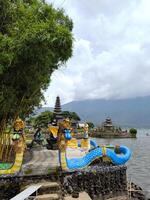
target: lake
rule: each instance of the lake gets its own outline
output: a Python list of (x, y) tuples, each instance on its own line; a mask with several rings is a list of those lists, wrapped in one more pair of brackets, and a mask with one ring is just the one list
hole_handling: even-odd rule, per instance
[(131, 150), (132, 152), (132, 156), (130, 160), (130, 161), (127, 162), (127, 168), (128, 166), (127, 173), (129, 182), (130, 180), (143, 188), (143, 190), (150, 191), (150, 136), (146, 136), (146, 132), (150, 134), (150, 129), (138, 129), (137, 139), (102, 139), (96, 138), (97, 144), (109, 144), (107, 143), (113, 144), (124, 145), (128, 146)]

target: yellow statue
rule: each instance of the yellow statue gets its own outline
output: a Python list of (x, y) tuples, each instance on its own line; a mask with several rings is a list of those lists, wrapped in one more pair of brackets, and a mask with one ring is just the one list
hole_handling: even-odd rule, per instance
[(88, 138), (89, 136), (88, 135), (89, 129), (89, 125), (86, 123), (85, 122), (83, 129), (84, 136), (82, 140), (81, 141), (81, 147), (84, 148), (89, 149), (90, 147), (90, 143)]
[(71, 123), (69, 118), (66, 118), (61, 122), (59, 124), (58, 137), (57, 142), (58, 140), (58, 145), (59, 149), (65, 149), (66, 147), (66, 143), (64, 135), (64, 129), (70, 129), (71, 131)]
[(24, 128), (25, 126), (24, 122), (18, 117), (17, 118), (14, 123), (14, 128), (17, 132), (18, 131)]
[(83, 128), (84, 132), (84, 139), (88, 139), (88, 135), (89, 125), (86, 123), (85, 123)]
[(12, 137), (14, 148), (16, 152), (20, 152), (24, 150), (26, 146), (25, 137), (24, 130), (23, 130), (25, 126), (25, 124), (18, 116), (14, 123), (13, 128), (14, 128), (14, 132)]
[(66, 129), (70, 129), (71, 127), (71, 123), (69, 118), (66, 118), (59, 124), (62, 125), (63, 128)]

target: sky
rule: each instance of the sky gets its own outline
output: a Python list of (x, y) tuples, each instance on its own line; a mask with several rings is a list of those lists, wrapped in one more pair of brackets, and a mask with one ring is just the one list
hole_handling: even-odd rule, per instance
[(45, 93), (46, 102), (45, 106), (54, 106), (56, 96), (60, 96), (62, 104), (75, 100), (94, 99), (119, 99), (146, 96), (150, 95), (150, 0), (88, 0), (47, 0), (48, 3), (52, 3), (54, 7), (64, 8), (66, 14), (72, 19), (74, 24), (73, 33), (74, 37), (73, 52), (73, 56), (66, 64), (52, 74), (50, 86)]

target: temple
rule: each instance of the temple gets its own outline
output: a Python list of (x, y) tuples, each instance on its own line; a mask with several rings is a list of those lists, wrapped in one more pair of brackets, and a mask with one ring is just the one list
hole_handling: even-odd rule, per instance
[(53, 113), (54, 113), (54, 117), (56, 121), (57, 122), (63, 119), (62, 114), (61, 106), (60, 97), (58, 96), (57, 95), (55, 105)]
[(114, 128), (114, 126), (113, 126), (111, 118), (107, 117), (109, 118), (106, 118), (105, 122), (102, 123), (102, 127), (107, 130), (113, 130)]
[(136, 138), (136, 135), (130, 134), (130, 132), (126, 130), (121, 130), (123, 129), (119, 126), (114, 125), (110, 117), (107, 117), (103, 123), (98, 127), (94, 130), (90, 132), (90, 136), (92, 137), (105, 138)]

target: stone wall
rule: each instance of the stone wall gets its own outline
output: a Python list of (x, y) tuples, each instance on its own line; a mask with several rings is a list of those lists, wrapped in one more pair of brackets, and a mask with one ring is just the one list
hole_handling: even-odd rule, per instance
[(20, 192), (20, 184), (18, 180), (14, 179), (9, 179), (9, 181), (7, 181), (3, 179), (3, 181), (0, 181), (0, 199), (3, 200), (10, 200), (10, 198), (14, 197), (16, 195)]
[(62, 188), (63, 190), (64, 195), (66, 195), (70, 194), (74, 195), (74, 193), (78, 193), (83, 191), (87, 192), (92, 199), (105, 199), (118, 196), (125, 195), (127, 194), (127, 187), (126, 170), (126, 166), (111, 166), (113, 165), (105, 166), (100, 166), (96, 164), (97, 165), (91, 166), (90, 166), (86, 169), (81, 170), (74, 172), (62, 172), (61, 177)]

